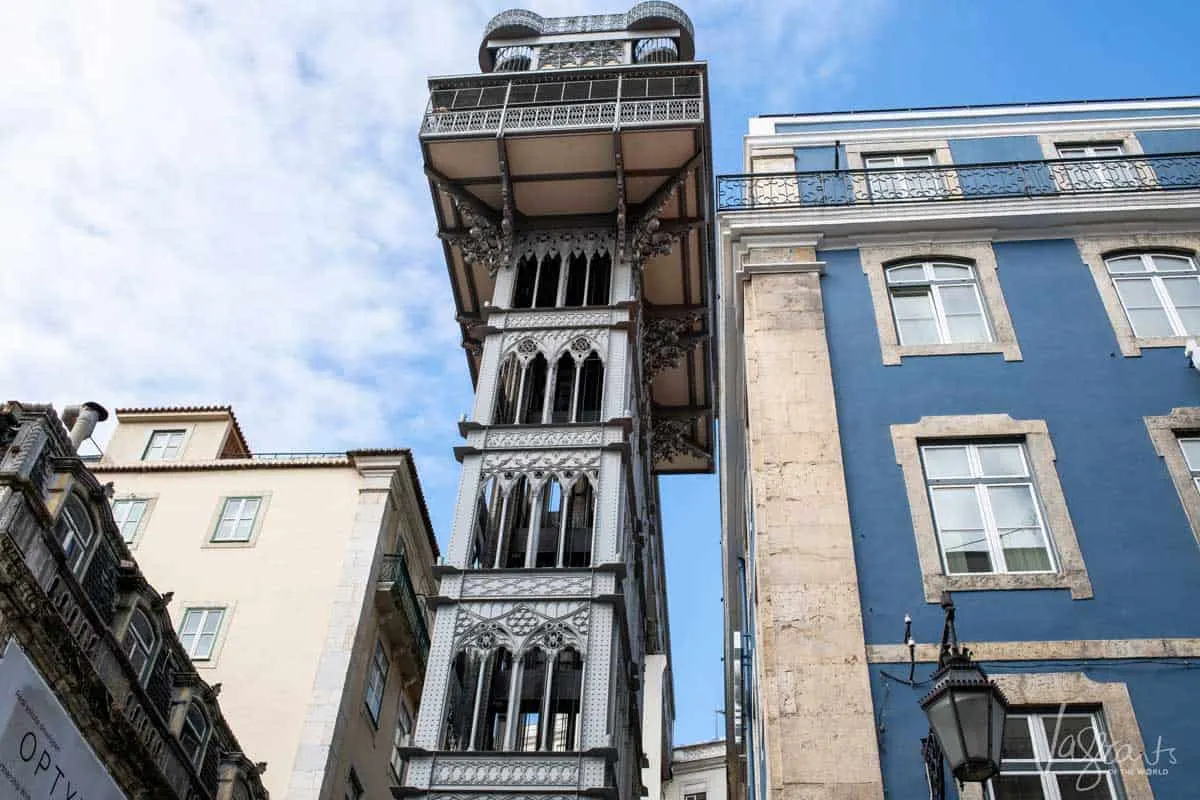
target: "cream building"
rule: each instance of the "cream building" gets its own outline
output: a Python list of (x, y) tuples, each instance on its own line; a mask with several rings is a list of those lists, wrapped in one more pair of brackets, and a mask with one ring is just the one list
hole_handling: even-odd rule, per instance
[(432, 568), (438, 552), (411, 453), (399, 449), (320, 453), (252, 454), (230, 406), (117, 409), (117, 425), (102, 457), (90, 466), (100, 480), (114, 482), (113, 517), (149, 579), (174, 595), (167, 609), (198, 672), (209, 684), (222, 684), (221, 705), (249, 752), (269, 763), (263, 781), (275, 798), (385, 797), (403, 769), (403, 752), (417, 708), (428, 645), (423, 599), (434, 587)]
[(727, 800), (726, 744), (724, 739), (678, 746), (673, 749), (670, 767), (670, 777), (662, 785), (661, 800)]

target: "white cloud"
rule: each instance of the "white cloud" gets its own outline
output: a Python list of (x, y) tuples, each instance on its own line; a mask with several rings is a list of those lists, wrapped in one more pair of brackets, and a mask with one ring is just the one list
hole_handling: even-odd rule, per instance
[[(483, 23), (508, 3), (315, 0), (309, 4), (133, 0), (11, 4), (0, 27), (0, 161), (4, 167), (0, 190), (0, 290), (6, 309), (0, 317), (0, 397), (64, 404), (92, 398), (109, 406), (233, 402), (254, 448), (262, 450), (407, 445), (423, 453), (424, 480), (447, 506), (455, 470), (449, 456), (456, 416), (469, 407), (469, 385), (416, 141), (428, 75), (472, 72)], [(699, 26), (700, 56), (724, 62), (713, 73), (744, 86), (767, 75), (838, 69), (832, 58), (859, 4), (826, 0), (767, 4), (712, 0), (689, 7)], [(623, 3), (564, 1), (532, 4), (545, 15), (622, 10)]]

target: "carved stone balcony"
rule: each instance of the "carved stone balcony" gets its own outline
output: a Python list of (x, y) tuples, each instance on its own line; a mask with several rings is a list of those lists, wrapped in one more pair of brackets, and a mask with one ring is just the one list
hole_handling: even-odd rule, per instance
[(403, 650), (403, 643), (411, 643), (411, 650), (416, 656), (415, 666), (419, 674), (423, 672), (428, 656), (430, 641), (423, 609), (410, 577), (405, 554), (383, 554), (377, 581), (376, 606), (381, 613), (383, 625), (394, 645)]
[(1200, 153), (1177, 153), (1173, 154), (1124, 156), (852, 170), (727, 175), (718, 177), (718, 211), (732, 211), (791, 208), (869, 206), (885, 204), (1046, 197), (1200, 189)]

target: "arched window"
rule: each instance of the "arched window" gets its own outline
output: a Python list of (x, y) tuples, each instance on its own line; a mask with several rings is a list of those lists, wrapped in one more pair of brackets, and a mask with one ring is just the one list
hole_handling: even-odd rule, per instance
[(603, 388), (603, 365), (597, 353), (593, 351), (583, 362), (579, 369), (575, 421), (582, 422), (598, 422), (600, 419)]
[(503, 493), (496, 477), (492, 476), (485, 481), (477, 498), (475, 524), (472, 550), (469, 566), (473, 568), (490, 568), (495, 564), (496, 548), (500, 526), (500, 517), (503, 505)]
[(545, 652), (537, 648), (528, 651), (522, 659), (520, 681), (520, 691), (516, 699), (516, 729), (513, 746), (515, 750), (525, 752), (538, 750), (543, 717), (543, 707), (546, 699), (547, 669), (547, 660)]
[[(543, 421), (548, 381), (548, 363), (544, 355), (539, 352), (523, 364), (515, 353), (509, 355), (501, 365), (497, 379), (493, 418), (493, 424), (539, 424)], [(531, 340), (521, 344), (532, 348), (537, 347)]]
[(593, 488), (586, 477), (580, 476), (567, 490), (553, 476), (535, 493), (527, 479), (524, 475), (514, 477), (505, 491), (494, 476), (484, 482), (477, 500), (473, 539), (468, 564), (471, 569), (585, 567), (590, 565), (595, 506)]
[(188, 708), (179, 737), (179, 741), (192, 763), (197, 767), (201, 764), (210, 733), (210, 726), (206, 715), (199, 702), (193, 700)]
[(531, 513), (529, 484), (526, 478), (522, 475), (509, 490), (504, 506), (504, 524), (502, 528), (502, 539), (503, 557), (497, 567), (516, 568), (525, 566), (526, 552), (528, 543)]
[(562, 258), (557, 255), (548, 255), (542, 259), (538, 274), (534, 306), (538, 308), (551, 308), (557, 306), (559, 282)]
[(1200, 332), (1200, 275), (1195, 258), (1187, 254), (1176, 252), (1123, 253), (1108, 257), (1105, 262), (1135, 337), (1163, 337), (1195, 335)]
[(549, 652), (536, 646), (517, 659), (503, 646), (486, 653), (471, 650), (459, 652), (453, 661), (448, 699), (444, 746), (446, 750), (513, 751), (526, 752), (540, 750), (564, 751), (578, 749), (577, 730), (580, 710), (583, 662), (579, 652), (573, 648)]
[(525, 565), (531, 516), (529, 484), (525, 476), (516, 476), (506, 490), (495, 477), (489, 478), (483, 485), (476, 510), (475, 531), (469, 563), (471, 568), (482, 569), (521, 567)]
[(535, 257), (526, 256), (518, 262), (514, 283), (512, 308), (529, 308), (533, 306), (538, 269), (538, 263)]
[(497, 379), (495, 404), (493, 419), (493, 424), (512, 424), (516, 417), (516, 410), (522, 372), (521, 365), (515, 354), (511, 354), (501, 365)]
[(554, 478), (550, 478), (541, 489), (539, 497), (537, 544), (534, 565), (536, 567), (553, 567), (559, 564), (559, 546), (563, 504), (562, 488)]
[(886, 277), (899, 343), (904, 346), (912, 345), (990, 342), (993, 336), (985, 313), (975, 268), (969, 263), (930, 261), (892, 265), (886, 269)]
[[(549, 419), (550, 423), (581, 422), (599, 422), (601, 415), (603, 388), (603, 362), (594, 350), (579, 364), (569, 352), (562, 355), (555, 364)], [(588, 345), (584, 338), (581, 342), (585, 349)]]
[(576, 307), (587, 305), (609, 305), (613, 257), (608, 252), (597, 252), (590, 255), (580, 252), (567, 254), (565, 262), (562, 255), (555, 253), (544, 255), (540, 261), (533, 255), (528, 255), (519, 260), (514, 278), (511, 308), (529, 308)]
[(134, 607), (122, 645), (131, 665), (137, 674), (139, 683), (144, 684), (152, 666), (158, 641), (157, 629), (142, 607)]
[(567, 508), (564, 521), (564, 530), (562, 550), (560, 556), (560, 565), (564, 567), (577, 568), (591, 566), (591, 556), (592, 536), (595, 512), (594, 495), (587, 477), (580, 477), (573, 486), (567, 499)]
[(576, 735), (581, 703), (582, 669), (583, 662), (579, 652), (572, 648), (559, 651), (553, 667), (546, 720), (546, 733), (543, 746), (547, 750), (559, 752), (577, 749)]
[(481, 702), (481, 713), (475, 717), (481, 721), (476, 737), (478, 750), (491, 751), (504, 749), (508, 720), (513, 670), (513, 657), (505, 648), (500, 648), (490, 653), (486, 661), (478, 694)]
[(564, 292), (563, 306), (570, 307), (589, 305), (607, 305), (609, 301), (609, 290), (611, 274), (611, 255), (598, 253), (589, 258), (580, 252), (570, 258), (566, 284)]
[(541, 424), (545, 400), (548, 367), (546, 358), (539, 352), (525, 367), (520, 398), (520, 414), (517, 421), (523, 424)]
[(569, 353), (564, 353), (557, 362), (555, 372), (554, 390), (551, 400), (551, 423), (557, 423), (571, 422), (573, 394), (577, 369), (576, 362)]
[(478, 681), (482, 666), (483, 654), (478, 651), (460, 651), (453, 661), (448, 690), (445, 731), (443, 737), (445, 750), (460, 751), (471, 749), (474, 715), (478, 698)]
[(85, 504), (75, 495), (71, 495), (65, 503), (56, 528), (57, 537), (65, 555), (67, 564), (74, 574), (79, 575), (82, 571), (86, 555), (95, 535), (93, 522)]

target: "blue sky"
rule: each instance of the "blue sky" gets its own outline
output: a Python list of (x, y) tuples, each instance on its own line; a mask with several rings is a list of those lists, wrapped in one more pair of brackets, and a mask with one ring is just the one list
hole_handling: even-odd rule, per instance
[[(455, 419), (470, 408), (470, 389), (416, 143), (427, 75), (472, 72), (482, 25), (508, 3), (491, 0), (315, 0), (303, 4), (208, 2), (204, 0), (65, 0), (11, 5), (0, 28), (0, 159), (7, 177), (0, 185), (0, 293), (8, 305), (0, 320), (0, 396), (65, 404), (91, 398), (111, 406), (232, 402), (253, 448), (260, 451), (396, 445), (414, 448), (438, 534), (446, 539), (457, 486)], [(716, 171), (741, 172), (740, 138), (751, 114), (1196, 93), (1200, 70), (1200, 4), (1087, 2), (880, 0), (699, 0), (681, 3), (697, 23), (697, 55), (710, 61)], [(662, 481), (679, 743), (711, 738), (721, 701), (719, 519), (715, 478), (689, 477)], [(609, 0), (549, 0), (526, 5), (546, 15), (625, 10)]]

